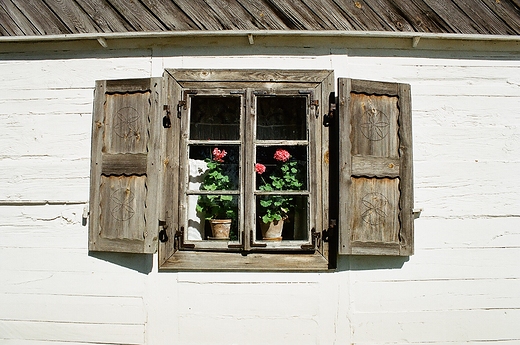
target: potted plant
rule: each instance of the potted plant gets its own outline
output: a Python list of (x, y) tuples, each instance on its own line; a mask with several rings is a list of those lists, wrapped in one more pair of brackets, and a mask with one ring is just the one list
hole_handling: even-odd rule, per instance
[[(266, 166), (260, 163), (255, 164), (256, 173), (261, 177), (261, 183), (258, 189), (262, 191), (266, 191), (271, 192), (275, 191), (296, 190), (301, 190), (303, 184), (300, 180), (300, 172), (298, 168), (298, 162), (292, 158), (291, 154), (286, 150), (281, 148), (276, 150), (273, 157), (276, 161), (276, 165), (268, 175), (269, 183), (262, 176), (267, 170)], [(260, 197), (259, 204), (260, 218), (261, 222), (260, 224), (263, 238), (267, 240), (281, 240), (284, 221), (288, 218), (289, 212), (293, 210), (295, 206), (294, 196), (288, 195), (265, 195)]]
[[(210, 194), (208, 195), (199, 195), (196, 207), (197, 212), (203, 213), (211, 226), (213, 239), (229, 239), (232, 220), (236, 218), (236, 208), (232, 195), (218, 195)], [(212, 152), (212, 158), (206, 158), (207, 169), (205, 172), (203, 183), (201, 185), (201, 190), (213, 191), (224, 190), (228, 190), (232, 189), (232, 183), (229, 177), (223, 171), (224, 158), (228, 153), (224, 150), (220, 150), (215, 147)]]

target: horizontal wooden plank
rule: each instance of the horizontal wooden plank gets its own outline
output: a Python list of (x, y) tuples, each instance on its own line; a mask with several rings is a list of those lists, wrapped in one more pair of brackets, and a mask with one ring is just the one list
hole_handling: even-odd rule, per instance
[(106, 84), (105, 93), (117, 93), (140, 92), (147, 92), (151, 91), (151, 80), (148, 78), (142, 78), (140, 79), (130, 79), (108, 80), (107, 79)]
[(89, 179), (89, 160), (87, 157), (83, 158), (65, 159), (60, 157), (38, 156), (25, 156), (16, 158), (14, 157), (1, 159), (0, 170), (0, 183), (2, 187), (0, 191), (0, 200), (57, 200), (88, 201)]
[(141, 175), (146, 174), (147, 168), (147, 154), (102, 154), (102, 174), (107, 175)]
[[(190, 315), (179, 318), (179, 329), (189, 331), (182, 331), (176, 334), (178, 342), (184, 344), (208, 344), (218, 342), (221, 338), (223, 343), (240, 343), (245, 341), (249, 344), (259, 345), (269, 343), (274, 344), (279, 343), (281, 339), (285, 343), (313, 344), (320, 343), (318, 321), (316, 317), (303, 316), (277, 315), (266, 314), (263, 318), (257, 315), (248, 317), (236, 317), (236, 315), (228, 315), (208, 316), (204, 314), (198, 314), (196, 315)], [(243, 308), (235, 309), (235, 313), (239, 313)], [(200, 331), (200, 325), (204, 325), (204, 331)]]
[(355, 93), (374, 94), (379, 95), (398, 96), (398, 86), (394, 83), (390, 83), (369, 81), (356, 79), (351, 80), (351, 92)]
[(182, 271), (186, 270), (203, 271), (209, 270), (230, 271), (259, 271), (263, 270), (272, 271), (324, 271), (328, 269), (328, 263), (326, 259), (319, 254), (249, 254), (244, 256), (239, 253), (222, 253), (200, 252), (178, 251), (159, 268), (162, 270), (167, 270)]
[[(132, 270), (131, 260), (120, 254), (120, 261), (112, 263), (100, 260), (91, 264), (89, 269), (76, 272), (55, 270), (51, 272), (50, 270), (44, 271), (30, 270), (30, 262), (25, 263), (26, 270), (10, 270), (6, 267), (2, 267), (3, 280), (0, 286), (0, 292), (8, 294), (45, 294), (79, 296), (102, 296), (122, 298), (127, 297), (142, 298), (145, 294), (145, 283), (141, 274)], [(61, 257), (65, 260), (71, 260), (72, 258)]]
[(29, 321), (7, 320), (0, 320), (0, 334), (2, 334), (2, 339), (9, 341), (19, 339), (54, 342), (54, 341), (79, 342), (99, 343), (110, 344), (144, 344), (144, 332), (145, 328), (143, 324), (136, 324), (84, 323), (61, 322)]
[(495, 309), (491, 310), (475, 310), (442, 312), (409, 312), (405, 311), (393, 313), (356, 313), (351, 316), (352, 326), (356, 331), (352, 338), (353, 343), (368, 344), (422, 344), (441, 344), (460, 343), (479, 344), (499, 343), (503, 341), (520, 340), (520, 330), (517, 326), (517, 321), (520, 316), (520, 310), (510, 309)]
[(93, 57), (82, 57), (74, 53), (61, 52), (53, 53), (47, 56), (41, 54), (40, 59), (34, 59), (30, 54), (23, 58), (7, 61), (0, 61), (0, 73), (6, 81), (3, 88), (10, 89), (40, 90), (45, 89), (84, 88), (89, 88), (93, 90), (96, 80), (107, 80), (129, 78), (141, 78), (150, 76), (150, 69), (151, 59), (148, 52), (143, 55), (144, 51), (136, 52), (128, 51), (128, 57), (120, 59), (113, 58), (112, 53), (102, 53)]
[(181, 70), (165, 69), (179, 82), (197, 81), (212, 82), (232, 81), (237, 82), (270, 82), (279, 81), (305, 83), (317, 83), (322, 81), (327, 78), (332, 71), (328, 70), (293, 70), (289, 71), (285, 70), (248, 70), (245, 72), (234, 70), (229, 70), (225, 69), (221, 70), (208, 69), (202, 70)]
[[(518, 269), (513, 260), (520, 252), (520, 247), (506, 248), (477, 248), (473, 249), (465, 248), (445, 248), (437, 250), (424, 250), (416, 247), (414, 255), (408, 258), (392, 257), (359, 256), (345, 257), (341, 256), (338, 264), (340, 268), (350, 267), (352, 279), (356, 281), (362, 280), (381, 281), (439, 280), (488, 279), (513, 279), (518, 278)], [(415, 231), (416, 235), (422, 230), (416, 226)]]
[(75, 323), (94, 323), (111, 324), (144, 325), (146, 321), (146, 314), (142, 298), (136, 297), (94, 296), (43, 294), (11, 293), (2, 293), (0, 297), (0, 320), (37, 321), (52, 323), (56, 322)]
[(520, 195), (518, 191), (516, 178), (510, 172), (520, 170), (520, 162), (510, 161), (488, 161), (482, 162), (478, 161), (456, 161), (450, 160), (444, 161), (440, 160), (436, 163), (416, 162), (414, 167), (415, 183), (415, 207), (425, 208), (424, 216), (462, 218), (506, 216), (510, 215), (517, 216), (519, 212), (517, 207), (520, 203)]
[[(520, 309), (520, 294), (514, 292), (520, 290), (520, 277), (515, 279), (478, 279), (406, 281), (398, 282), (353, 281), (351, 293), (352, 306), (355, 311), (361, 313), (375, 313), (383, 311), (387, 313), (404, 311), (413, 312), (447, 312), (469, 310), (477, 311), (496, 309)], [(407, 303), (403, 304), (406, 299)]]
[(351, 175), (357, 176), (378, 177), (398, 177), (399, 175), (400, 159), (395, 159), (383, 157), (363, 156), (352, 156), (352, 170)]

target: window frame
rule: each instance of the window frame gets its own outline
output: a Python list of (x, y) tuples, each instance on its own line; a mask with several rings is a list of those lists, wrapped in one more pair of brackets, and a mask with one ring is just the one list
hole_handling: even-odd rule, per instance
[[(408, 84), (338, 78), (338, 96), (334, 94), (334, 71), (320, 70), (281, 71), (277, 70), (166, 70), (162, 78), (97, 80), (94, 95), (92, 131), (89, 230), (89, 252), (117, 252), (150, 255), (158, 251), (159, 270), (239, 271), (323, 271), (336, 266), (337, 255), (374, 255), (409, 256), (413, 254), (414, 241), (413, 180), (411, 89)], [(208, 87), (218, 89), (231, 84), (240, 89), (251, 88), (311, 90), (316, 119), (316, 140), (310, 147), (316, 150), (315, 156), (318, 186), (312, 200), (320, 210), (313, 214), (317, 225), (309, 250), (316, 248), (312, 253), (286, 250), (275, 253), (268, 248), (261, 252), (249, 250), (246, 256), (236, 252), (199, 252), (178, 250), (182, 243), (182, 231), (179, 227), (179, 204), (181, 120), (187, 93), (190, 88)], [(376, 138), (365, 133), (370, 123), (377, 123), (387, 134)], [(252, 155), (248, 169), (254, 174)]]
[[(188, 70), (168, 69), (164, 72), (166, 109), (170, 109), (171, 127), (164, 131), (162, 140), (166, 146), (165, 166), (162, 185), (164, 200), (161, 212), (163, 216), (162, 229), (170, 240), (165, 242), (159, 241), (159, 270), (250, 270), (317, 271), (329, 269), (329, 244), (322, 239), (322, 231), (328, 227), (328, 128), (323, 125), (323, 114), (328, 114), (330, 94), (334, 92), (334, 81), (333, 70), (297, 70), (293, 71), (271, 70)], [(253, 244), (251, 235), (244, 231), (244, 240), (242, 244), (223, 251), (185, 250), (184, 246), (191, 243), (184, 243), (182, 223), (185, 212), (181, 200), (183, 191), (171, 186), (178, 186), (187, 175), (182, 163), (176, 162), (174, 157), (182, 157), (181, 162), (187, 161), (182, 143), (186, 143), (186, 134), (182, 129), (186, 127), (186, 122), (182, 127), (181, 122), (186, 120), (186, 112), (189, 108), (187, 101), (191, 90), (247, 90), (244, 96), (247, 104), (253, 104), (253, 90), (260, 90), (273, 93), (286, 93), (290, 90), (293, 94), (299, 90), (307, 91), (311, 108), (309, 118), (314, 117), (316, 131), (309, 130), (307, 137), (309, 157), (316, 157), (314, 177), (317, 181), (312, 182), (314, 187), (308, 186), (309, 194), (315, 199), (308, 202), (319, 209), (312, 216), (314, 233), (303, 247), (287, 246), (279, 250), (272, 246), (258, 247)], [(245, 109), (245, 116), (256, 109)], [(173, 205), (180, 205), (178, 213)], [(253, 157), (249, 157), (247, 169)], [(312, 138), (312, 133), (316, 133), (316, 137)]]

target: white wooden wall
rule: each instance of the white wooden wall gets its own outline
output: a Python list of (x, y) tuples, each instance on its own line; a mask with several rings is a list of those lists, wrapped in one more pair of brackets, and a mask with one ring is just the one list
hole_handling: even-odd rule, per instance
[[(0, 343), (11, 344), (218, 344), (484, 344), (495, 342), (506, 345), (520, 344), (520, 183), (517, 176), (520, 169), (520, 54), (359, 50), (253, 48), (246, 54), (214, 48), (186, 48), (88, 53), (54, 52), (35, 54), (0, 54)], [(410, 83), (412, 87), (416, 207), (425, 209), (415, 224), (415, 254), (409, 258), (341, 258), (336, 273), (157, 273), (157, 257), (142, 261), (129, 255), (112, 254), (89, 256), (87, 248), (87, 227), (82, 225), (82, 211), (88, 200), (91, 116), (94, 80), (160, 76), (164, 68), (236, 68), (335, 69), (335, 76)]]

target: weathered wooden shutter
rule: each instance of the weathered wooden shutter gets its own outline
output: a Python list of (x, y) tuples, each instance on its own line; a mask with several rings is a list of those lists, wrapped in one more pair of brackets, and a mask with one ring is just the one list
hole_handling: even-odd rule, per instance
[(388, 83), (348, 79), (340, 78), (338, 87), (339, 99), (339, 196), (339, 254), (381, 255), (399, 255), (404, 256), (413, 254), (413, 181), (412, 158), (411, 103), (410, 86), (406, 84)]
[(161, 78), (148, 78), (143, 79), (100, 81), (96, 83), (93, 117), (91, 167), (89, 250), (140, 253), (155, 253), (157, 245), (159, 185), (159, 133), (161, 126), (159, 109), (161, 94)]

